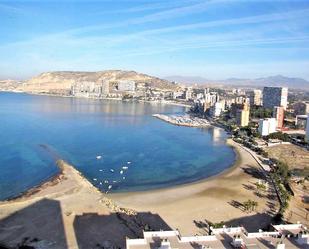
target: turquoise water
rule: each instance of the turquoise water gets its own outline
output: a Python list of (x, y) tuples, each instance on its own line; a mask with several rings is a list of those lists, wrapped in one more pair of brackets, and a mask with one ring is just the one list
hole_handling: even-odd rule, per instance
[(164, 187), (196, 181), (217, 174), (232, 165), (235, 159), (235, 155), (232, 149), (225, 144), (226, 136), (225, 132), (217, 128), (208, 128), (204, 129), (174, 126), (152, 117), (153, 113), (182, 114), (187, 110), (183, 107), (145, 103), (136, 103), (116, 101), (67, 98), (7, 93), (0, 93), (0, 199), (11, 198), (49, 178), (58, 172), (54, 161), (59, 158), (63, 158), (80, 170), (92, 183), (104, 191), (108, 190), (108, 186), (112, 185), (110, 192), (145, 190)]

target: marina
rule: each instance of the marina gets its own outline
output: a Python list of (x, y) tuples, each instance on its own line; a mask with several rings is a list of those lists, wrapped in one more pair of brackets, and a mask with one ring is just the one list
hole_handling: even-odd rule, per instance
[(193, 127), (206, 127), (210, 126), (210, 124), (206, 119), (202, 119), (197, 117), (192, 117), (189, 115), (180, 115), (182, 116), (176, 115), (170, 115), (158, 114), (154, 114), (153, 117), (155, 117), (164, 121), (175, 125)]

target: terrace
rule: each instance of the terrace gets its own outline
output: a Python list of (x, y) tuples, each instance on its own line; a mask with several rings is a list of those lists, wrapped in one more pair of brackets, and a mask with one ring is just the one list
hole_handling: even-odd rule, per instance
[(184, 237), (180, 235), (179, 231), (166, 231), (144, 232), (144, 239), (126, 239), (126, 245), (127, 249), (143, 249), (156, 248), (160, 249), (179, 248), (179, 249), (186, 248), (211, 248), (215, 249), (220, 248), (246, 248), (251, 249), (274, 248), (278, 249), (291, 248), (309, 248), (309, 236), (307, 228), (301, 224), (290, 224), (286, 225), (273, 225), (274, 231), (264, 231), (260, 230), (254, 233), (249, 233), (242, 227), (234, 227), (210, 228), (211, 234), (209, 235)]

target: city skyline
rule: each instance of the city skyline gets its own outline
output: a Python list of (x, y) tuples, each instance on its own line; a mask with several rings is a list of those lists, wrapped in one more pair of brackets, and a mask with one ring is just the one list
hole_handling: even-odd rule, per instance
[(26, 79), (45, 71), (73, 70), (78, 71), (93, 71), (111, 69), (135, 70), (162, 77), (172, 75), (199, 76), (211, 79), (222, 79), (231, 77), (246, 78), (255, 78), (280, 74), (292, 77), (300, 77), (308, 80), (309, 54), (308, 44), (309, 36), (309, 4), (306, 0), (293, 2), (287, 1), (192, 1), (129, 1), (75, 2), (67, 1), (63, 3), (46, 1), (42, 2), (0, 1), (0, 19), (4, 36), (0, 40), (0, 53), (2, 57), (0, 64), (0, 78)]

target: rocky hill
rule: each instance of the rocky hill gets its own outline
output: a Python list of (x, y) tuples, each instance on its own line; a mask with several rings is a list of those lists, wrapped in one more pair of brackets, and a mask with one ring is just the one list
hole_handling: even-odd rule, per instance
[(144, 74), (138, 73), (134, 71), (110, 70), (105, 71), (93, 72), (65, 71), (47, 72), (39, 75), (25, 82), (21, 90), (28, 92), (62, 92), (69, 91), (71, 87), (75, 82), (88, 81), (99, 83), (103, 81), (111, 81), (111, 82), (119, 80), (132, 80), (138, 83), (147, 83), (147, 85), (154, 88), (165, 89), (174, 89), (178, 87), (167, 80), (164, 80)]

